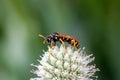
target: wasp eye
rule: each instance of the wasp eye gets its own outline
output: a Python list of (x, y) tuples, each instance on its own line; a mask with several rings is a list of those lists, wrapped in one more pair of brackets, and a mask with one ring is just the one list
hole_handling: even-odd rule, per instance
[(49, 43), (51, 41), (50, 38), (48, 38), (45, 40)]

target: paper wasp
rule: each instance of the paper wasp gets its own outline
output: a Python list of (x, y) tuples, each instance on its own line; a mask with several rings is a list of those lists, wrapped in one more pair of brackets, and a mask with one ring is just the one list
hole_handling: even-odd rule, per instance
[(74, 47), (78, 49), (80, 48), (80, 43), (79, 45), (78, 39), (66, 34), (63, 34), (56, 32), (53, 33), (45, 37), (43, 35), (39, 34), (39, 37), (42, 37), (44, 39), (43, 43), (48, 43), (53, 49), (56, 44), (56, 42), (59, 42), (64, 45), (65, 48), (65, 46), (64, 42), (68, 42), (70, 44)]

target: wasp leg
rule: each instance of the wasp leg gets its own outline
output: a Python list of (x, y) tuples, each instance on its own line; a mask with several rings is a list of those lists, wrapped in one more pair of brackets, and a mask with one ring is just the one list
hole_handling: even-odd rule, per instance
[(52, 41), (50, 44), (51, 48), (50, 49), (50, 53), (48, 55), (48, 59), (50, 59), (50, 55), (52, 54), (52, 50), (54, 49), (55, 43)]
[(54, 49), (55, 45), (56, 44), (52, 41), (50, 44), (51, 48)]
[(76, 44), (75, 40), (71, 40), (71, 45), (74, 47), (76, 47)]
[(43, 43), (44, 45), (46, 42), (46, 40), (44, 40)]
[(61, 38), (60, 41), (62, 44), (64, 48), (64, 53), (66, 53), (66, 48), (65, 44)]

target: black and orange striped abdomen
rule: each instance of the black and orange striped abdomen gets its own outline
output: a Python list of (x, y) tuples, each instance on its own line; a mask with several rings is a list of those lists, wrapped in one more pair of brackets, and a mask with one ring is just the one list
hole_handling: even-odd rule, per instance
[(80, 47), (78, 40), (78, 39), (73, 37), (69, 35), (63, 34), (59, 34), (58, 37), (65, 42), (67, 42), (76, 48), (79, 49)]

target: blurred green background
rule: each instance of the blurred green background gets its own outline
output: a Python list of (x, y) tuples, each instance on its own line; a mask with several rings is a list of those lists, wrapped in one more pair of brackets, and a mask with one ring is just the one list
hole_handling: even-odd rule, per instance
[(0, 0), (0, 80), (28, 80), (32, 77), (35, 77), (36, 75), (31, 74), (30, 71), (33, 67), (30, 66), (31, 63), (37, 64), (37, 60), (42, 53), (43, 49), (47, 51), (47, 45), (43, 45), (42, 43), (43, 39), (38, 38), (38, 34), (41, 33), (39, 34), (47, 35), (53, 32), (59, 32), (72, 35), (80, 39), (79, 41), (81, 45), (81, 47), (85, 46), (88, 54), (93, 53), (96, 58), (95, 62), (97, 66), (101, 71), (96, 74), (96, 75), (100, 76), (98, 80), (120, 80), (120, 26), (120, 1), (118, 0)]

